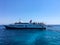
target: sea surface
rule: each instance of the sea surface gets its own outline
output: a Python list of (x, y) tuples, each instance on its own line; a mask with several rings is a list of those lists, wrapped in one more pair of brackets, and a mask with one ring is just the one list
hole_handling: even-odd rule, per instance
[(27, 29), (13, 30), (9, 30), (5, 29), (5, 27), (4, 26), (0, 26), (0, 45), (60, 45), (60, 25), (51, 25), (46, 27), (48, 28), (46, 30), (34, 29)]

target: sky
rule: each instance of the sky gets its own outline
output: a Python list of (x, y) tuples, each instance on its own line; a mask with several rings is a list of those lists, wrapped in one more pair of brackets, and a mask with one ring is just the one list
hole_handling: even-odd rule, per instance
[(33, 21), (34, 22), (44, 22), (46, 24), (60, 24), (60, 0), (0, 0), (0, 24), (8, 24), (20, 21), (25, 22), (30, 22), (28, 21), (32, 19)]

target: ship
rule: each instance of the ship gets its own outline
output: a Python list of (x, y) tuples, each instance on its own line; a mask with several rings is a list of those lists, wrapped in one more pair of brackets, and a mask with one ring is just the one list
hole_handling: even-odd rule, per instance
[(43, 23), (39, 23), (33, 22), (33, 24), (31, 19), (29, 22), (30, 23), (24, 23), (20, 22), (12, 24), (6, 25), (3, 26), (7, 29), (46, 29), (46, 25)]

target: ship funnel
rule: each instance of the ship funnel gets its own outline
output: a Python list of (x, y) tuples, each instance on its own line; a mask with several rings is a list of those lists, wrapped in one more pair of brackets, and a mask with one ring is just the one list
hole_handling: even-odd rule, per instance
[(30, 23), (32, 23), (32, 20), (30, 20)]

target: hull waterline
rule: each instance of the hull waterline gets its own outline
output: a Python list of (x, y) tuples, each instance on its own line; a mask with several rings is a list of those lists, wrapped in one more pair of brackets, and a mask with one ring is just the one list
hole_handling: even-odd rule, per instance
[(4, 25), (6, 29), (47, 29), (45, 28), (22, 28), (12, 27), (6, 26)]

